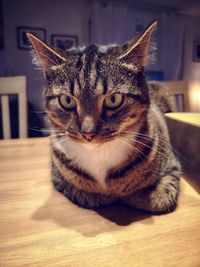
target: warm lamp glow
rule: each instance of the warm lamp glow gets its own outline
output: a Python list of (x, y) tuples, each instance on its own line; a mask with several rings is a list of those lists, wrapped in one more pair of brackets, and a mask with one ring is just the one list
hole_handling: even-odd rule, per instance
[(200, 112), (200, 81), (196, 81), (192, 82), (192, 80), (189, 84), (189, 94), (190, 110), (193, 112)]

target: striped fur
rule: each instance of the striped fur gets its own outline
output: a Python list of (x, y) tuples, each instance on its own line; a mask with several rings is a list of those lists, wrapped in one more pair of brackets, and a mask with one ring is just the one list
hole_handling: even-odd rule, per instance
[[(46, 78), (46, 88), (44, 93), (47, 112), (53, 130), (52, 139), (52, 179), (55, 187), (75, 203), (83, 207), (91, 208), (109, 204), (121, 199), (129, 205), (157, 213), (172, 211), (176, 206), (179, 190), (180, 165), (172, 150), (165, 121), (162, 112), (169, 111), (171, 107), (164, 89), (158, 84), (147, 84), (143, 72), (148, 45), (153, 26), (151, 25), (141, 36), (121, 47), (113, 46), (102, 47), (94, 45), (79, 49), (73, 49), (63, 52), (49, 49), (34, 37), (30, 38), (36, 50)], [(123, 96), (121, 105), (115, 109), (108, 109), (105, 105), (105, 99), (117, 93)], [(76, 109), (68, 111), (62, 108), (59, 101), (60, 95), (67, 95), (75, 99)], [(85, 133), (94, 136), (91, 140), (85, 138)]]

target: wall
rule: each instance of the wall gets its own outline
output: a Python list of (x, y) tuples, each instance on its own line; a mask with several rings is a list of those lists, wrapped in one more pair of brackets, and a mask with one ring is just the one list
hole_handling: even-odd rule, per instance
[(194, 62), (193, 59), (193, 52), (194, 42), (198, 41), (200, 44), (200, 18), (198, 17), (188, 17), (187, 20), (186, 27), (184, 57), (184, 76), (183, 74), (184, 80), (189, 80), (189, 99), (190, 107), (191, 111), (196, 112), (200, 112), (200, 62)]
[[(154, 32), (154, 40), (157, 44), (156, 60), (152, 60), (149, 56), (147, 70), (156, 71), (161, 70), (162, 66), (161, 52), (161, 30), (160, 25), (161, 17), (159, 13), (150, 11), (136, 9), (131, 7), (127, 7), (122, 1), (121, 5), (113, 5), (113, 3), (101, 4), (103, 3), (94, 2), (92, 6), (92, 42), (99, 44), (122, 44), (132, 39), (139, 33), (149, 26), (152, 21), (157, 20), (158, 22), (158, 26), (156, 32)], [(155, 48), (155, 44), (151, 45)]]
[[(15, 1), (9, 0), (2, 0), (4, 25), (5, 51), (1, 51), (1, 63), (4, 62), (4, 66), (0, 65), (0, 74), (9, 75), (27, 75), (27, 83), (28, 99), (29, 103), (33, 103), (36, 110), (42, 110), (42, 88), (44, 83), (42, 74), (38, 70), (34, 70), (34, 67), (31, 62), (31, 57), (28, 50), (22, 50), (17, 47), (17, 42), (16, 29), (18, 26), (37, 27), (45, 28), (47, 31), (47, 40), (50, 41), (51, 34), (66, 34), (77, 35), (79, 38), (79, 44), (87, 44), (89, 40), (88, 31), (88, 24), (89, 14), (91, 14), (91, 7), (88, 0), (36, 0), (19, 0)], [(185, 58), (184, 79), (192, 79), (193, 73), (197, 70), (199, 74), (199, 63), (191, 63), (193, 39), (198, 37), (199, 31), (199, 20), (193, 19), (189, 21), (186, 33)], [(150, 65), (149, 70), (161, 70), (165, 69), (166, 65), (163, 60), (163, 54), (167, 51), (163, 51), (162, 30), (163, 28), (161, 23), (157, 33), (158, 45), (158, 54), (156, 64)], [(135, 21), (147, 23), (156, 18), (160, 20), (161, 14), (150, 11), (145, 11), (134, 10), (135, 14), (134, 19), (130, 18), (129, 24), (133, 23), (134, 26)], [(129, 33), (133, 31), (133, 36), (135, 33), (135, 29), (131, 27), (132, 28), (126, 29)], [(105, 19), (103, 16), (101, 19), (103, 23)], [(172, 67), (173, 65), (173, 57), (172, 59)]]
[[(43, 77), (39, 71), (34, 69), (29, 51), (27, 50), (19, 49), (17, 45), (17, 34), (16, 30), (18, 26), (35, 27), (45, 28), (47, 31), (47, 39), (50, 43), (51, 34), (62, 34), (77, 35), (79, 39), (79, 44), (87, 44), (89, 40), (88, 31), (88, 21), (92, 6), (89, 1), (85, 0), (33, 0), (35, 1), (19, 0), (15, 1), (9, 0), (2, 0), (3, 10), (4, 29), (5, 51), (1, 53), (1, 62), (4, 62), (4, 69), (1, 65), (1, 75), (27, 75), (27, 85), (28, 101), (34, 104), (36, 110), (42, 110), (42, 88), (44, 84)], [(134, 13), (138, 13), (137, 18), (142, 14), (142, 19), (138, 22), (146, 22), (147, 24), (154, 19), (158, 14), (151, 12), (136, 11)], [(150, 66), (150, 69), (154, 70), (158, 70), (162, 67), (158, 62), (162, 61), (159, 53), (158, 52), (158, 59), (157, 63)], [(132, 37), (135, 33), (134, 22), (129, 32), (132, 32)], [(132, 21), (135, 22), (135, 16)]]
[(18, 26), (35, 27), (45, 28), (47, 31), (47, 40), (50, 41), (51, 34), (60, 34), (77, 35), (79, 39), (79, 43), (81, 44), (86, 42), (88, 37), (87, 34), (87, 17), (84, 16), (85, 6), (86, 1), (76, 0), (34, 0), (35, 1), (19, 0), (15, 1), (9, 0), (3, 0), (4, 35), (5, 40), (6, 68), (4, 71), (8, 75), (26, 75), (27, 77), (28, 98), (29, 102), (33, 103), (41, 110), (42, 95), (43, 77), (41, 73), (34, 70), (34, 66), (32, 64), (30, 54), (28, 50), (19, 49), (17, 46), (17, 37), (16, 29)]

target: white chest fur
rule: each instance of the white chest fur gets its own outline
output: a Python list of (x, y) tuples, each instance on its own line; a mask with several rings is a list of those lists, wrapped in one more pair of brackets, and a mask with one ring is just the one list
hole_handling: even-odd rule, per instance
[(108, 142), (101, 144), (91, 144), (93, 143), (83, 144), (79, 143), (72, 140), (68, 140), (65, 144), (61, 144), (57, 143), (57, 145), (66, 155), (69, 158), (82, 169), (86, 171), (91, 175), (105, 188), (105, 179), (107, 171), (111, 168), (119, 164), (127, 158), (127, 153), (130, 148), (130, 144), (119, 138), (118, 139)]

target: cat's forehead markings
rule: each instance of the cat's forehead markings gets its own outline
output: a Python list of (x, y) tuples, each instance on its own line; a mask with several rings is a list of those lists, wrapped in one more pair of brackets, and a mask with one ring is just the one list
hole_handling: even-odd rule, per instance
[(80, 94), (80, 90), (79, 85), (76, 79), (74, 82), (74, 95), (77, 96)]
[(99, 80), (96, 86), (96, 92), (101, 95), (103, 92), (104, 91), (103, 84), (102, 80)]
[(58, 95), (62, 92), (62, 88), (59, 86), (55, 86), (55, 84), (52, 88), (53, 92), (54, 95)]
[[(82, 87), (84, 87), (84, 83), (85, 85), (84, 80), (84, 71), (85, 67), (82, 67), (81, 71), (79, 73), (79, 77), (81, 84)], [(82, 62), (82, 65), (85, 66), (85, 62), (86, 56), (84, 53), (81, 58)]]
[(112, 44), (108, 45), (102, 45), (98, 46), (98, 51), (102, 53), (106, 53), (108, 50), (109, 49), (113, 47), (114, 47), (118, 46), (115, 44)]
[(84, 46), (79, 46), (78, 48), (74, 46), (67, 50), (67, 51), (72, 52), (76, 51), (75, 52), (77, 51), (82, 52), (84, 51), (86, 47)]
[[(91, 62), (88, 62), (88, 54), (87, 56), (85, 52), (82, 57), (82, 62), (83, 66), (80, 72), (79, 73), (79, 77), (82, 89), (83, 88), (86, 86), (86, 78), (88, 83), (89, 81), (89, 83), (91, 87), (94, 86), (96, 78), (96, 61), (97, 57), (95, 54)], [(87, 72), (88, 64), (91, 64), (89, 68), (90, 69), (88, 73), (88, 70)]]
[(63, 67), (67, 64), (63, 63), (59, 65), (57, 65), (51, 66), (50, 69), (52, 70), (56, 70), (60, 69), (63, 70)]
[(127, 69), (136, 73), (138, 70), (137, 66), (136, 66), (133, 64), (125, 64), (125, 63), (121, 65), (126, 68), (127, 68)]
[(96, 68), (96, 64), (97, 56), (95, 56), (94, 61), (91, 66), (90, 77), (90, 84), (93, 88), (95, 86), (96, 80), (98, 77), (97, 76), (98, 74)]

